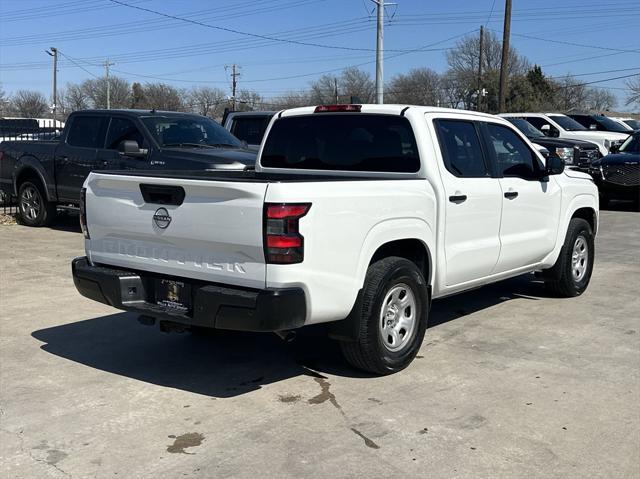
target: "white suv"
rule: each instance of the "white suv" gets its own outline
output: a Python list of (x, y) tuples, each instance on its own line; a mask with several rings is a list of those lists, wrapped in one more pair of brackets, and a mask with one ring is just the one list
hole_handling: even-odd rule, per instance
[(590, 141), (598, 145), (600, 152), (603, 156), (609, 154), (611, 146), (615, 145), (620, 146), (629, 135), (622, 133), (598, 131), (590, 130), (571, 118), (563, 114), (557, 113), (508, 113), (499, 115), (506, 118), (521, 118), (526, 120), (544, 133), (546, 136)]

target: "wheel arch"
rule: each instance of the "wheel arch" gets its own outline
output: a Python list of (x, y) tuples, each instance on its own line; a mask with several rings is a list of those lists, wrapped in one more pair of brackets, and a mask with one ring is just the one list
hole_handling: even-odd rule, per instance
[(20, 184), (29, 178), (37, 179), (42, 184), (46, 197), (47, 201), (55, 201), (54, 195), (50, 188), (52, 184), (47, 173), (39, 164), (37, 159), (30, 157), (23, 157), (20, 160), (14, 172), (13, 177), (14, 192), (17, 197)]

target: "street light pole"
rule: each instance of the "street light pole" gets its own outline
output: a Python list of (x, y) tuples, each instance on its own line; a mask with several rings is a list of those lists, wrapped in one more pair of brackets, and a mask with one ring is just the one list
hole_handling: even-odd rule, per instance
[(53, 85), (52, 100), (53, 104), (52, 106), (53, 124), (54, 128), (57, 127), (57, 68), (58, 50), (54, 47), (50, 47), (50, 50), (45, 50), (45, 52), (53, 58)]

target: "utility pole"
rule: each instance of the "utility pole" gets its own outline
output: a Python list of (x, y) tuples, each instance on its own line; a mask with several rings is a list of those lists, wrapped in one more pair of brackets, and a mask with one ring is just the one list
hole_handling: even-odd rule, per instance
[[(240, 75), (241, 74), (237, 71), (239, 67), (235, 64), (234, 63), (231, 67), (232, 73), (231, 72), (232, 84), (232, 111), (236, 111), (236, 99), (237, 83), (237, 79)], [(226, 70), (230, 67), (226, 66), (225, 66), (225, 70)]]
[(484, 26), (480, 25), (479, 50), (479, 55), (478, 78), (478, 84), (477, 89), (478, 93), (477, 100), (477, 111), (482, 111), (482, 104), (481, 106), (482, 98), (482, 75), (483, 53), (484, 30)]
[(506, 104), (505, 99), (506, 95), (508, 70), (509, 45), (510, 31), (512, 0), (506, 0), (503, 33), (502, 52), (499, 87), (499, 113), (504, 112), (506, 108)]
[(377, 30), (376, 53), (376, 103), (383, 104), (384, 100), (383, 66), (384, 48), (383, 44), (384, 42), (384, 19), (385, 7), (397, 5), (397, 3), (390, 3), (383, 0), (370, 0), (376, 5), (377, 11)]
[(338, 86), (337, 82), (337, 78), (334, 77), (334, 88), (335, 104), (338, 104), (339, 102)]
[(53, 58), (53, 91), (52, 98), (53, 106), (52, 104), (53, 124), (54, 128), (57, 127), (57, 72), (57, 68), (58, 50), (54, 47), (50, 47), (50, 50), (45, 50), (45, 52)]
[(106, 80), (107, 102), (107, 109), (111, 109), (110, 94), (110, 84), (109, 67), (115, 65), (115, 63), (110, 63), (108, 59), (106, 59), (103, 65), (104, 65), (106, 73)]

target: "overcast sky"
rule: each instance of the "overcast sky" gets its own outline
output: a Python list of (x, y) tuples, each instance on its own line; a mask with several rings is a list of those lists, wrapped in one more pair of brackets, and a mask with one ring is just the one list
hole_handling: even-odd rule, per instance
[[(205, 23), (207, 27), (116, 4), (109, 0), (0, 0), (0, 82), (7, 93), (20, 89), (37, 89), (49, 95), (51, 88), (51, 58), (43, 51), (52, 45), (60, 50), (59, 85), (104, 75), (103, 62), (108, 58), (113, 62), (112, 73), (132, 81), (163, 81), (181, 88), (201, 84), (230, 89), (229, 76), (224, 67), (235, 63), (241, 67), (240, 88), (254, 89), (268, 99), (288, 90), (302, 89), (321, 74), (353, 65), (374, 73), (375, 21), (371, 0), (117, 0), (127, 4)], [(640, 72), (640, 0), (597, 1), (593, 0), (513, 0), (512, 45), (532, 62), (542, 65), (546, 75), (555, 76), (571, 73), (587, 83)], [(414, 67), (430, 67), (441, 73), (447, 68), (443, 48), (451, 47), (465, 33), (477, 31), (481, 24), (501, 35), (505, 0), (397, 0), (398, 6), (387, 6), (385, 79)], [(622, 106), (626, 95), (624, 78), (591, 85), (612, 88)]]

